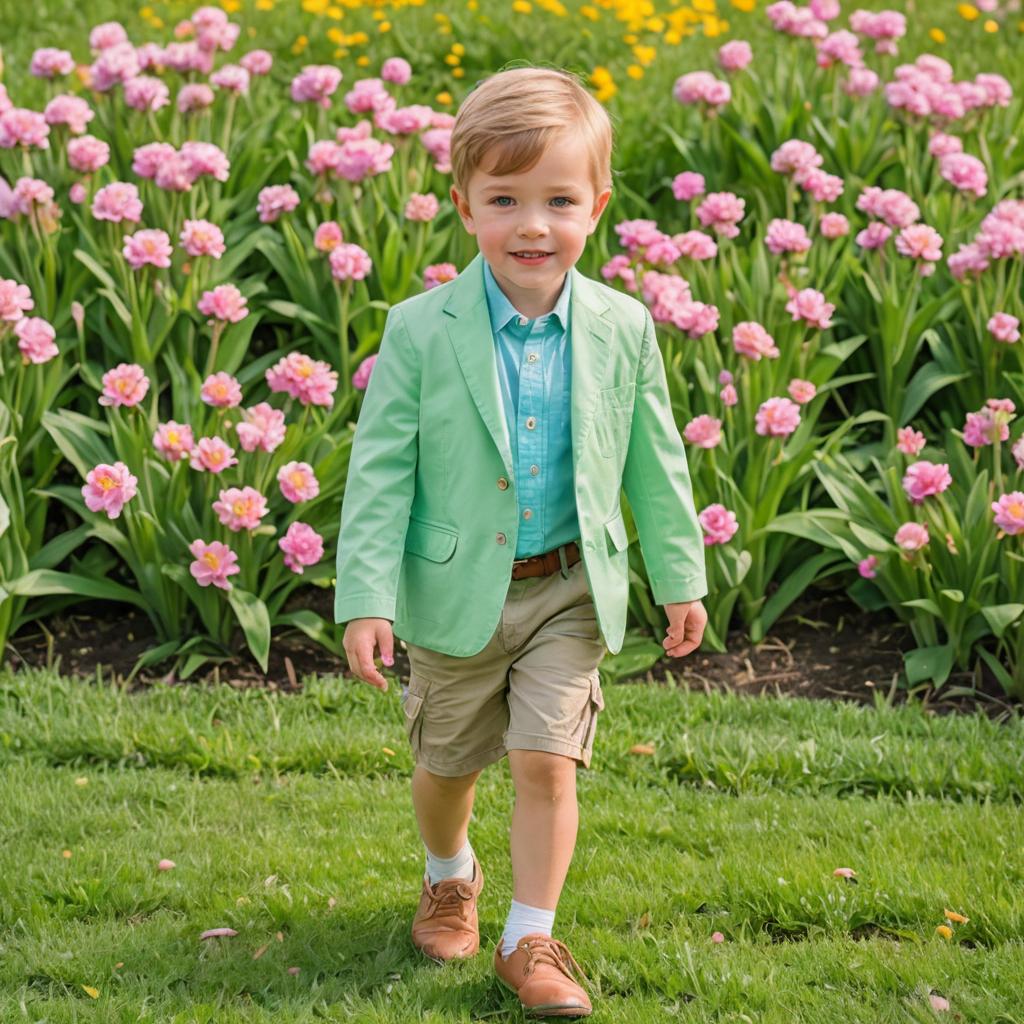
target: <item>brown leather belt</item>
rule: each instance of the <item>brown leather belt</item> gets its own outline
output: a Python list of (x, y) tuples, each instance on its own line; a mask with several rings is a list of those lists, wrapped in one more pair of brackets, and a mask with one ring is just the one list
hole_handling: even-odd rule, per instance
[(542, 576), (549, 575), (560, 569), (561, 563), (559, 556), (559, 551), (564, 549), (566, 565), (571, 566), (581, 559), (578, 543), (574, 540), (563, 546), (541, 554), (523, 559), (512, 561), (512, 579), (517, 580), (525, 577)]

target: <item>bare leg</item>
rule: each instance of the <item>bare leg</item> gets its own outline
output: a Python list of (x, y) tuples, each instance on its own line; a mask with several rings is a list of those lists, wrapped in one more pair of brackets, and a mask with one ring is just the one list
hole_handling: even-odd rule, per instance
[(531, 906), (551, 910), (556, 908), (574, 850), (578, 827), (578, 809), (576, 797), (576, 761), (570, 757), (541, 751), (511, 750), (508, 754), (516, 794), (511, 829), (511, 855), (515, 901)]
[(412, 777), (412, 796), (421, 836), (428, 850), (437, 857), (453, 857), (466, 843), (468, 826), (475, 794), (475, 783), (481, 772), (477, 771), (457, 778), (449, 778), (436, 775), (417, 765)]

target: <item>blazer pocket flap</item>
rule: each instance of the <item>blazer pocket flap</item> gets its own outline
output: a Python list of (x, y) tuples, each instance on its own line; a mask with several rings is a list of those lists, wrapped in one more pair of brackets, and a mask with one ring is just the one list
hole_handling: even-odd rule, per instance
[(451, 557), (456, 547), (457, 533), (451, 529), (421, 520), (410, 518), (404, 546), (405, 550), (433, 561), (444, 562)]
[(624, 521), (621, 512), (605, 524), (605, 528), (609, 538), (617, 551), (624, 551), (628, 546), (628, 540)]

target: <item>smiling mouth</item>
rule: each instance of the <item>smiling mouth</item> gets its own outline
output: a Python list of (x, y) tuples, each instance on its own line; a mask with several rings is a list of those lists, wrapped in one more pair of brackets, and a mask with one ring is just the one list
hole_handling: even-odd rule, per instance
[(535, 250), (530, 250), (526, 251), (516, 251), (510, 254), (523, 257), (534, 257), (552, 255), (553, 253), (545, 251)]

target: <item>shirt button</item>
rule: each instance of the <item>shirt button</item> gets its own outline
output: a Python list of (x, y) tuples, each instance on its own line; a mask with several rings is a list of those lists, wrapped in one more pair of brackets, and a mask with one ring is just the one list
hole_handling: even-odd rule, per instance
[(500, 477), (497, 482), (497, 487), (501, 490), (505, 490), (508, 488), (509, 484), (508, 480), (504, 477)]
[(518, 321), (517, 320), (519, 326), (526, 326), (528, 322), (528, 318), (524, 316), (519, 316)]
[(530, 519), (532, 515), (532, 511), (529, 509), (525, 509), (523, 512), (523, 519)]
[(531, 430), (534, 429), (536, 422), (536, 417), (531, 416), (526, 419), (526, 427)]
[(539, 357), (537, 353), (531, 351), (527, 358), (530, 363), (536, 362)]
[(504, 545), (506, 542), (506, 534), (499, 532), (496, 536), (496, 540), (499, 545)]
[(539, 474), (539, 466), (533, 464), (530, 468), (531, 475), (535, 476)]

